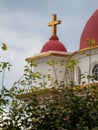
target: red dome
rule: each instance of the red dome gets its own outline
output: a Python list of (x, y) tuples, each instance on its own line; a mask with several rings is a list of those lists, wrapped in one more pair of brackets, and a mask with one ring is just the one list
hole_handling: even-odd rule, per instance
[(93, 39), (94, 41), (95, 39), (95, 45), (93, 46), (98, 46), (98, 9), (97, 9), (94, 14), (90, 17), (85, 26), (81, 36), (80, 43), (80, 48), (78, 49), (82, 49), (89, 48), (90, 45), (88, 45), (90, 44), (85, 41), (89, 40), (89, 41)]
[(64, 45), (60, 42), (59, 41), (59, 40), (57, 36), (52, 36), (46, 44), (45, 42), (45, 44), (42, 48), (41, 52), (54, 51), (60, 51), (67, 52), (67, 51)]

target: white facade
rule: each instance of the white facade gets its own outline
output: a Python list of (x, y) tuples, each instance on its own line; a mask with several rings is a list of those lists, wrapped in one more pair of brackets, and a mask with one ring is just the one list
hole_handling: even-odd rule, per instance
[(40, 76), (40, 78), (36, 78), (35, 86), (36, 86), (40, 87), (41, 85), (45, 87), (51, 87), (55, 85), (57, 86), (57, 84), (62, 82), (66, 83), (67, 78), (66, 75), (66, 62), (67, 58), (71, 53), (62, 52), (50, 51), (49, 52), (43, 53), (37, 55), (27, 59), (27, 60), (31, 60), (30, 61), (35, 63), (37, 65), (34, 68), (34, 72), (39, 74)]
[[(98, 48), (96, 47), (97, 48), (88, 49), (79, 51), (72, 53), (61, 52), (51, 51), (39, 54), (30, 58), (28, 58), (31, 62), (33, 61), (38, 66), (34, 67), (34, 72), (38, 74), (40, 78), (36, 78), (35, 86), (41, 87), (42, 86), (47, 87), (51, 87), (56, 85), (57, 87), (57, 83), (62, 83), (62, 82), (66, 84), (70, 84), (70, 81), (72, 81), (76, 84), (78, 85), (79, 84), (89, 83), (96, 82), (98, 81), (98, 78), (96, 77), (98, 74), (98, 69), (97, 67), (94, 73), (93, 71), (95, 66), (98, 66)], [(75, 61), (77, 63), (75, 64), (74, 65), (74, 76), (72, 70), (68, 65), (69, 63), (70, 65), (71, 60)], [(94, 76), (93, 79), (91, 76)], [(89, 77), (90, 75), (90, 78), (87, 77)]]
[[(93, 71), (95, 66), (98, 65), (98, 49), (97, 47), (95, 48), (90, 49), (92, 50), (88, 49), (80, 51), (79, 51), (71, 57), (79, 62), (75, 67), (75, 74), (74, 72), (75, 83), (78, 84), (88, 83), (97, 82), (98, 80), (98, 79), (96, 76), (96, 79), (95, 80), (95, 75), (97, 76), (98, 74), (98, 71), (96, 67), (96, 72), (95, 72), (96, 74), (94, 74), (94, 73)], [(90, 77), (88, 80), (89, 75)], [(81, 77), (79, 77), (80, 75)], [(82, 76), (81, 75), (82, 73)], [(79, 81), (80, 80), (82, 81)]]

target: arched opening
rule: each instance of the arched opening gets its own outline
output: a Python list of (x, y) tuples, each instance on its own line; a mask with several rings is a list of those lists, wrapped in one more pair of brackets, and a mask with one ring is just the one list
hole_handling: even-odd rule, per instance
[(76, 72), (77, 78), (77, 82), (80, 86), (81, 82), (81, 70), (79, 66), (77, 66), (77, 71)]
[(95, 64), (92, 70), (93, 79), (96, 81), (98, 81), (98, 64)]

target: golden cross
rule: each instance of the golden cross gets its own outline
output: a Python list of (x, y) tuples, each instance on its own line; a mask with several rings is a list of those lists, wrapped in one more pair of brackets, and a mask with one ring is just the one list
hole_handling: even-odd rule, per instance
[(52, 26), (52, 36), (56, 35), (57, 31), (56, 30), (56, 25), (61, 23), (61, 21), (59, 20), (57, 20), (57, 18), (56, 14), (53, 14), (52, 17), (52, 22), (50, 22), (49, 21), (48, 26)]

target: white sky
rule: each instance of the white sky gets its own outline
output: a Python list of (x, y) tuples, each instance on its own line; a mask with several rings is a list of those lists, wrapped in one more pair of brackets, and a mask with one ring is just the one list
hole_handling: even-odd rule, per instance
[(3, 42), (7, 43), (8, 47), (8, 51), (4, 53), (0, 51), (0, 55), (4, 60), (9, 61), (10, 61), (13, 66), (10, 72), (6, 77), (5, 82), (6, 80), (6, 87), (10, 87), (13, 82), (18, 80), (18, 79), (23, 73), (23, 69), (26, 64), (25, 59), (26, 58), (34, 55), (35, 54), (40, 53), (40, 51), (42, 47), (49, 39), (51, 35), (51, 28), (47, 26), (47, 23), (51, 21), (51, 15), (55, 13), (57, 14), (57, 19), (62, 21), (62, 25), (58, 25), (58, 34), (57, 32), (60, 41), (64, 44), (69, 52), (73, 52), (77, 50), (78, 50), (79, 47), (80, 37), (85, 24), (89, 18), (95, 11), (98, 7), (98, 0), (0, 0), (0, 44), (4, 43)]

